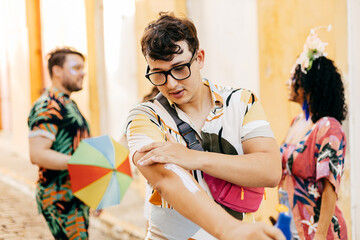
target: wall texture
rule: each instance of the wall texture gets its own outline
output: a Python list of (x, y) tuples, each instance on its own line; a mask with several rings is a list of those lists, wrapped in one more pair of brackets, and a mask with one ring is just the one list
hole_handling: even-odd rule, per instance
[(152, 86), (150, 82), (144, 77), (145, 73), (147, 64), (141, 51), (141, 46), (140, 42), (145, 28), (149, 22), (157, 19), (159, 12), (163, 11), (167, 12), (171, 12), (171, 11), (180, 16), (187, 16), (186, 0), (136, 0), (135, 3), (136, 12), (135, 13), (135, 31), (136, 35), (135, 42), (135, 47), (137, 59), (137, 65), (138, 69), (137, 73), (138, 89), (138, 94), (139, 102), (143, 96), (150, 92)]
[(200, 45), (205, 51), (205, 64), (202, 72), (202, 76), (207, 78), (211, 81), (220, 85), (238, 87), (252, 90), (257, 96), (259, 93), (258, 37), (257, 24), (257, 6), (256, 1), (248, 0), (239, 1), (235, 0), (218, 1), (216, 0), (187, 0), (188, 11), (188, 15), (194, 22), (197, 28)]

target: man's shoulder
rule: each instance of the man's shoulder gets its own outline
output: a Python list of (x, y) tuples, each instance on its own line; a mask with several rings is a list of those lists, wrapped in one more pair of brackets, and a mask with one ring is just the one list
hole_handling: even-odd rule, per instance
[(213, 90), (213, 92), (221, 96), (223, 101), (224, 106), (227, 107), (234, 104), (244, 103), (246, 104), (253, 101), (256, 101), (257, 99), (256, 95), (250, 90), (249, 89), (232, 87), (226, 87), (215, 85), (215, 87)]
[(134, 107), (130, 109), (128, 116), (128, 118), (132, 118), (135, 116), (139, 115), (156, 116), (159, 114), (159, 106), (153, 101), (145, 101), (147, 102), (143, 102), (136, 105)]
[(148, 101), (140, 103), (136, 105), (132, 108), (130, 109), (130, 113), (135, 112), (142, 112), (157, 111), (155, 110), (156, 108), (156, 104), (155, 102), (151, 100), (152, 101)]
[(217, 93), (221, 95), (227, 95), (236, 93), (240, 95), (243, 94), (251, 94), (252, 92), (251, 90), (239, 87), (229, 86), (216, 84), (206, 79), (203, 79), (204, 83), (205, 84), (210, 86), (211, 91)]
[(56, 109), (60, 110), (61, 109), (61, 105), (63, 105), (63, 103), (57, 98), (53, 96), (46, 91), (33, 103), (31, 110), (32, 113), (40, 111), (44, 111), (52, 109)]
[(128, 115), (127, 120), (128, 123), (133, 121), (134, 120), (142, 120), (151, 121), (151, 122), (156, 124), (156, 125), (160, 126), (164, 124), (168, 126), (172, 126), (173, 128), (176, 126), (174, 121), (172, 117), (169, 112), (165, 109), (159, 101), (155, 100), (153, 101), (147, 101), (139, 104), (134, 107), (130, 110)]

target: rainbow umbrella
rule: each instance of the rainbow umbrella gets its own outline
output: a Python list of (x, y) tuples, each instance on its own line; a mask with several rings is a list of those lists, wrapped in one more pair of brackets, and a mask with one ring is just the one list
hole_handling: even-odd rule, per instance
[(94, 209), (98, 210), (108, 206), (119, 204), (130, 184), (132, 180), (131, 170), (128, 155), (129, 151), (123, 146), (115, 141), (107, 135), (85, 139), (81, 141), (78, 147), (68, 162), (68, 169), (71, 181), (73, 194), (89, 206)]

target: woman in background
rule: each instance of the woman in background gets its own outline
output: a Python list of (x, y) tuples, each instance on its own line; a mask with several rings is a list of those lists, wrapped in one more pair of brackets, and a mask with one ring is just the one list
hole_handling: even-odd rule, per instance
[(290, 207), (295, 225), (292, 229), (293, 239), (347, 239), (347, 230), (345, 221), (341, 211), (336, 204), (339, 191), (341, 177), (344, 170), (344, 162), (346, 143), (346, 139), (341, 123), (346, 117), (347, 110), (344, 97), (344, 89), (341, 77), (333, 61), (327, 58), (324, 49), (327, 44), (322, 42), (316, 35), (316, 29), (312, 29), (310, 34), (304, 46), (304, 50), (300, 55), (291, 73), (291, 78), (287, 83), (290, 92), (289, 100), (302, 105), (303, 112), (294, 118), (284, 142), (281, 147), (283, 170), (283, 176), (279, 189), (288, 193)]

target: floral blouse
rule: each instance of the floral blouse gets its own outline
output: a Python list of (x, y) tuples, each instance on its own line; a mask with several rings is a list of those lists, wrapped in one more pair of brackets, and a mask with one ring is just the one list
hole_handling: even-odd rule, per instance
[[(280, 186), (288, 192), (290, 204), (296, 228), (299, 235), (300, 239), (312, 239), (316, 233), (319, 218), (323, 188), (324, 187), (322, 179), (325, 178), (333, 185), (336, 195), (339, 191), (341, 177), (344, 170), (344, 162), (346, 143), (345, 135), (341, 125), (335, 118), (329, 117), (323, 117), (316, 122), (303, 136), (297, 136), (297, 140), (287, 142), (289, 135), (281, 147), (283, 174), (282, 180)], [(340, 209), (336, 205), (327, 234), (327, 239), (347, 239), (347, 230), (345, 220)], [(288, 133), (304, 129), (304, 125), (300, 123), (306, 121), (301, 113), (300, 115), (294, 118)]]

